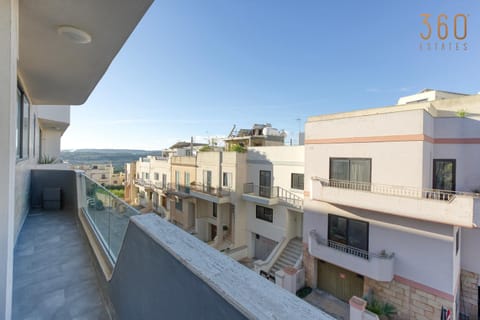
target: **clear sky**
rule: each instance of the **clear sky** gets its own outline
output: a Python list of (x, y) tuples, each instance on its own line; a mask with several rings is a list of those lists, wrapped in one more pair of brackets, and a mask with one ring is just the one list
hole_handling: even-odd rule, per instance
[[(181, 140), (189, 140), (190, 136), (206, 136), (227, 135), (234, 124), (242, 128), (250, 128), (255, 123), (269, 123), (296, 136), (308, 116), (395, 104), (399, 96), (416, 93), (425, 87), (473, 94), (480, 91), (480, 2), (476, 0), (259, 0), (156, 0), (135, 30), (85, 104), (71, 107), (71, 124), (62, 138), (62, 149), (85, 148), (110, 148), (161, 149)], [(437, 16), (447, 14), (448, 36), (445, 41), (446, 50), (434, 50), (435, 43), (442, 44), (437, 34)], [(455, 39), (453, 23), (455, 14), (466, 14), (468, 33), (464, 40)], [(428, 27), (422, 23), (424, 13), (431, 14), (432, 33), (429, 40), (422, 40), (419, 33), (428, 34)], [(460, 16), (457, 20), (457, 37), (463, 37), (463, 21)], [(428, 42), (433, 50), (425, 50)], [(458, 41), (460, 50), (454, 50)], [(441, 26), (441, 37), (445, 29)]]

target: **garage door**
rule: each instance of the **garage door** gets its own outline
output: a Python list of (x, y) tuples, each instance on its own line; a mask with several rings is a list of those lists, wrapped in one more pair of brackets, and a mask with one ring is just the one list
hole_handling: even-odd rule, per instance
[(267, 258), (278, 243), (278, 242), (275, 241), (257, 234), (256, 236), (255, 234), (255, 258), (257, 259), (264, 260)]
[(354, 295), (359, 297), (363, 297), (363, 284), (364, 280), (362, 276), (347, 270), (320, 260), (318, 260), (318, 281), (317, 285), (319, 289), (323, 290), (346, 302)]

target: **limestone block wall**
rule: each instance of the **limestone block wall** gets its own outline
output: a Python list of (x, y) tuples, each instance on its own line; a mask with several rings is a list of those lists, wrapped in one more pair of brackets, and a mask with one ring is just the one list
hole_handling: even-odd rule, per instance
[(460, 302), (460, 312), (470, 317), (470, 319), (478, 319), (478, 291), (479, 275), (473, 272), (468, 271), (462, 269), (460, 276), (461, 281)]
[(448, 299), (423, 290), (417, 287), (407, 284), (402, 281), (395, 279), (390, 282), (379, 282), (365, 277), (364, 288), (366, 294), (369, 290), (373, 290), (375, 298), (383, 302), (387, 302), (395, 306), (397, 310), (397, 314), (394, 319), (417, 319), (421, 320), (434, 319), (440, 319), (442, 306), (449, 309), (455, 314), (452, 299)]

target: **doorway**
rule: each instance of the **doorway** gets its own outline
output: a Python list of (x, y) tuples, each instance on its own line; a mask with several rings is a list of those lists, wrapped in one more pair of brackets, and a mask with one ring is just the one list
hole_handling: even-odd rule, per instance
[(260, 170), (259, 175), (259, 196), (264, 197), (270, 198), (271, 196), (271, 187), (272, 183), (271, 178), (271, 171), (264, 170)]
[(362, 276), (350, 271), (339, 267), (321, 260), (317, 260), (318, 271), (317, 284), (318, 288), (329, 293), (343, 301), (347, 302), (353, 296), (363, 297), (364, 278)]
[(433, 187), (431, 188), (438, 190), (442, 190), (455, 191), (456, 187), (456, 159), (433, 159)]

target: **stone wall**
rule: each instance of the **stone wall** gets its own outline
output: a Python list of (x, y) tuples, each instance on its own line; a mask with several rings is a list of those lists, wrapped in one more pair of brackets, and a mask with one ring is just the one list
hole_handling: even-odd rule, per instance
[(461, 274), (460, 277), (461, 281), (460, 296), (460, 312), (466, 314), (471, 319), (478, 319), (478, 287), (479, 275), (475, 273), (464, 270), (461, 270)]
[(304, 243), (303, 246), (303, 263), (305, 270), (305, 275), (306, 285), (312, 288), (316, 288), (317, 287), (315, 271), (315, 257), (311, 256), (308, 251), (308, 244)]
[(394, 279), (390, 282), (379, 282), (365, 277), (364, 288), (366, 294), (371, 288), (376, 299), (383, 302), (387, 302), (395, 306), (397, 310), (397, 315), (393, 318), (398, 319), (418, 319), (422, 320), (433, 319), (440, 319), (441, 310), (442, 306), (453, 311), (453, 302), (439, 296), (424, 291), (417, 287), (415, 287)]

